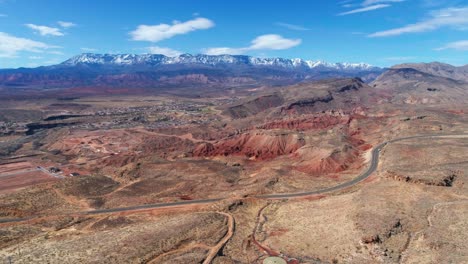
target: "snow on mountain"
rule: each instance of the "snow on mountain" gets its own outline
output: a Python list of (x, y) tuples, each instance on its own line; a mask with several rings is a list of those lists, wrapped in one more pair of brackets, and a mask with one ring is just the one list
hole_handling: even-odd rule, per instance
[(88, 65), (132, 66), (133, 65), (150, 65), (154, 66), (159, 65), (184, 64), (198, 64), (214, 66), (230, 64), (235, 65), (262, 66), (266, 66), (293, 69), (327, 70), (356, 71), (367, 71), (381, 69), (365, 63), (330, 63), (322, 61), (313, 61), (300, 59), (270, 58), (262, 58), (239, 55), (208, 55), (200, 54), (198, 55), (184, 54), (174, 57), (169, 57), (159, 54), (144, 54), (140, 55), (132, 54), (101, 54), (85, 53), (71, 58), (59, 65), (65, 66)]

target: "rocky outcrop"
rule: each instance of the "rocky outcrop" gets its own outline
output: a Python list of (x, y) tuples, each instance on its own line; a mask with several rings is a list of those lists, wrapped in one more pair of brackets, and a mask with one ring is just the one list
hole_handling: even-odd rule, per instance
[(363, 87), (364, 85), (364, 84), (363, 80), (359, 78), (354, 78), (356, 79), (353, 79), (352, 83), (349, 84), (339, 88), (337, 91), (338, 92), (344, 92), (352, 90), (356, 91)]
[(331, 93), (328, 94), (328, 95), (321, 97), (316, 97), (307, 99), (299, 100), (290, 104), (281, 110), (291, 110), (296, 108), (305, 107), (311, 107), (315, 105), (317, 103), (328, 103), (332, 101), (334, 99)]
[(435, 186), (452, 187), (457, 177), (458, 172), (453, 172), (449, 174), (438, 179), (420, 179), (409, 176), (402, 175), (392, 171), (387, 172), (387, 178), (393, 179), (399, 181), (410, 183), (418, 184), (422, 184), (431, 186)]

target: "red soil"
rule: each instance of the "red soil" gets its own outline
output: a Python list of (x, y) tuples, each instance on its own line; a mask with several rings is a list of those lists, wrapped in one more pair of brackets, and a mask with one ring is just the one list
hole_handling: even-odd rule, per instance
[(282, 229), (279, 229), (269, 232), (268, 236), (280, 236), (284, 234), (289, 231), (289, 230), (285, 228), (280, 228)]
[(464, 115), (464, 110), (447, 110), (448, 113), (459, 115)]
[(3, 164), (0, 165), (0, 174), (3, 173), (11, 172), (12, 171), (26, 169), (31, 168), (34, 166), (28, 161), (14, 161), (16, 162), (12, 162)]
[(309, 196), (302, 198), (303, 200), (312, 201), (319, 200), (326, 197), (326, 195), (311, 195), (313, 196)]
[(57, 179), (50, 176), (41, 171), (33, 171), (29, 172), (26, 172), (9, 176), (0, 176), (0, 193), (8, 193), (20, 188), (41, 183), (56, 181)]

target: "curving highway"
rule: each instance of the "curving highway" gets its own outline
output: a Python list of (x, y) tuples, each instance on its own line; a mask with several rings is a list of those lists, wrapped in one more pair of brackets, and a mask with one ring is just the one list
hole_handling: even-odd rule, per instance
[[(269, 194), (254, 196), (253, 197), (261, 199), (288, 199), (326, 193), (341, 190), (353, 186), (369, 177), (378, 168), (379, 156), (381, 149), (388, 144), (405, 140), (423, 138), (438, 138), (463, 137), (468, 136), (468, 134), (439, 134), (437, 135), (422, 135), (398, 138), (380, 144), (373, 149), (370, 164), (366, 171), (365, 171), (357, 177), (349, 181), (339, 184), (335, 186), (317, 190), (293, 193)], [(91, 215), (96, 214), (120, 212), (150, 209), (174, 207), (187, 205), (206, 204), (217, 202), (229, 198), (228, 197), (224, 198), (203, 199), (166, 203), (148, 204), (135, 206), (94, 210), (74, 213), (73, 215)], [(0, 219), (0, 223), (6, 223), (26, 221), (34, 218), (17, 218), (9, 219)]]
[(256, 196), (257, 198), (270, 199), (283, 199), (300, 197), (325, 193), (339, 190), (347, 188), (352, 186), (362, 181), (370, 176), (377, 168), (379, 160), (379, 154), (383, 147), (390, 143), (411, 139), (422, 138), (445, 137), (449, 135), (420, 135), (418, 136), (404, 137), (395, 139), (382, 143), (377, 146), (372, 150), (370, 166), (368, 167), (366, 171), (361, 174), (357, 177), (351, 180), (332, 187), (327, 188), (318, 190), (302, 192), (295, 193), (279, 194), (271, 194)]

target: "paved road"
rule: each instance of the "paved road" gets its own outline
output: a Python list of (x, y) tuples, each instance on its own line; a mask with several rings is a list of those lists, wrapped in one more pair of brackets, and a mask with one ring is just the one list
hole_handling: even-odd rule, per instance
[[(430, 138), (434, 139), (439, 138), (445, 138), (453, 136), (459, 137), (462, 136), (468, 136), (468, 134), (441, 134), (437, 135), (424, 135), (405, 137), (394, 139), (383, 143), (375, 147), (372, 151), (371, 161), (369, 166), (366, 171), (361, 174), (357, 177), (351, 180), (332, 187), (330, 187), (323, 189), (303, 192), (293, 193), (270, 194), (254, 196), (255, 198), (264, 199), (285, 199), (301, 197), (318, 194), (321, 194), (344, 189), (352, 186), (362, 181), (370, 176), (377, 168), (379, 160), (379, 155), (382, 148), (388, 144), (406, 140), (422, 138)], [(186, 205), (207, 204), (220, 201), (227, 198), (215, 198), (211, 199), (192, 200), (168, 203), (148, 204), (143, 205), (108, 209), (101, 209), (76, 213), (76, 214), (89, 215), (107, 213), (131, 211), (137, 210), (174, 207)], [(17, 218), (13, 219), (0, 219), (0, 223), (19, 222), (29, 220), (33, 218)]]

